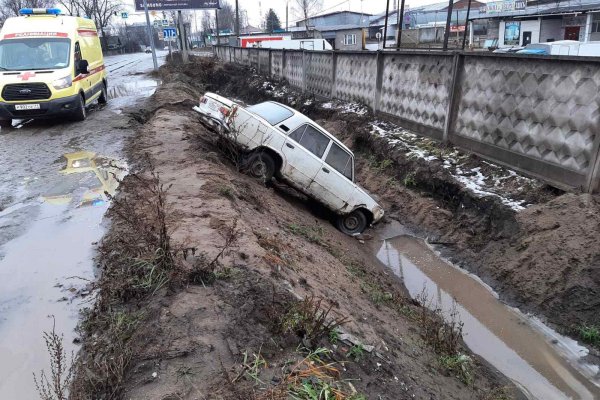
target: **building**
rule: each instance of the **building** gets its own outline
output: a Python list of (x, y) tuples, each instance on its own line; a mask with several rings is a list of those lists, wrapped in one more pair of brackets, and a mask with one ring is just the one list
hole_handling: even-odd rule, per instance
[(542, 43), (563, 40), (574, 40), (584, 42), (600, 41), (600, 0), (566, 0), (562, 1), (534, 0), (505, 0), (487, 3), (480, 14), (471, 20), (480, 23), (486, 23), (488, 28), (487, 40), (496, 40), (498, 47), (525, 46), (531, 43)]
[(365, 27), (369, 25), (369, 19), (371, 14), (349, 11), (338, 11), (336, 12), (328, 13), (309, 18), (305, 20), (298, 21), (295, 26), (299, 27), (315, 27), (338, 26), (344, 25), (365, 26)]

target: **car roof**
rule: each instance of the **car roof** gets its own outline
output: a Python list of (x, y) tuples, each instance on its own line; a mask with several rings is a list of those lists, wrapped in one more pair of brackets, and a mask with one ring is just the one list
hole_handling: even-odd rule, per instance
[(287, 109), (295, 114), (291, 117), (281, 122), (284, 123), (294, 118), (296, 123), (295, 122), (294, 126), (289, 126), (291, 132), (292, 131), (304, 124), (309, 123), (313, 125), (318, 127), (321, 131), (331, 138), (335, 143), (354, 156), (353, 152), (345, 145), (332, 134), (329, 132), (319, 124), (314, 121), (300, 112), (286, 105), (273, 101), (262, 102), (265, 103), (269, 103), (277, 105)]

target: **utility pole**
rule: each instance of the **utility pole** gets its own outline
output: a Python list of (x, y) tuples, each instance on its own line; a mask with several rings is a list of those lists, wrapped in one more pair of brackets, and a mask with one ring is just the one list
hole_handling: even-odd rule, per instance
[(453, 4), (454, 0), (449, 0), (447, 15), (446, 28), (445, 26), (444, 36), (443, 49), (445, 52), (448, 48), (448, 43), (450, 31), (451, 20), (452, 16)]
[(235, 32), (237, 37), (241, 36), (240, 35), (240, 28), (239, 13), (239, 9), (238, 0), (236, 0), (235, 7), (236, 5), (236, 27)]
[(470, 27), (469, 23), (469, 19), (471, 7), (472, 0), (469, 0), (465, 23), (465, 27), (462, 44), (462, 50), (466, 49), (465, 48), (467, 32)]
[(404, 18), (405, 0), (401, 0), (401, 8), (399, 13), (398, 15), (397, 36), (398, 34), (397, 41), (397, 49), (400, 49), (401, 43), (401, 38), (403, 27), (404, 22)]
[(286, 32), (290, 31), (289, 30), (289, 1), (290, 0), (286, 1)]
[(182, 60), (184, 63), (188, 62), (188, 48), (187, 43), (186, 32), (182, 16), (182, 14), (181, 10), (178, 10), (178, 26), (180, 42), (182, 58)]
[(218, 13), (218, 9), (215, 9), (216, 28), (216, 45), (219, 45), (219, 28)]
[(154, 30), (151, 25), (148, 10), (147, 0), (144, 0), (143, 3), (144, 7), (147, 26), (147, 30), (151, 47), (153, 60), (154, 70), (157, 71), (158, 69), (158, 65), (154, 40)]

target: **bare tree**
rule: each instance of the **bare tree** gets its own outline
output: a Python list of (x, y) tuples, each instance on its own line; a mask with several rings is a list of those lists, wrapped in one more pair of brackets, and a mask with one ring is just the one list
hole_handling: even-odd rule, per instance
[(226, 1), (221, 3), (221, 9), (218, 10), (219, 26), (219, 30), (226, 29), (231, 29), (233, 32), (235, 29), (235, 12), (234, 8), (231, 4)]
[(6, 19), (10, 17), (19, 15), (19, 10), (23, 8), (45, 8), (52, 7), (54, 3), (54, 0), (0, 0), (0, 23), (3, 24)]
[(116, 0), (92, 0), (94, 7), (93, 16), (96, 23), (97, 28), (101, 31), (102, 35), (103, 46), (106, 50), (107, 46), (107, 40), (105, 32), (110, 23), (110, 21), (113, 15), (118, 12), (122, 9), (123, 5), (122, 3)]
[(298, 17), (303, 18), (304, 25), (308, 28), (308, 19), (313, 16), (321, 10), (323, 5), (323, 0), (292, 0), (292, 8), (295, 13)]

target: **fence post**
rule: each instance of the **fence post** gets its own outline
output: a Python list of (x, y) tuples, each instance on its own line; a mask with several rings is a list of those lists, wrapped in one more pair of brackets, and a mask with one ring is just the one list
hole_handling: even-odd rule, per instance
[(378, 50), (377, 52), (376, 69), (377, 67), (376, 78), (376, 85), (375, 96), (373, 104), (373, 112), (376, 113), (379, 111), (380, 107), (382, 92), (383, 77), (384, 63), (384, 55), (382, 51)]
[(281, 72), (281, 77), (282, 79), (286, 79), (285, 69), (287, 64), (286, 59), (286, 50), (284, 49), (282, 49), (282, 53)]
[(306, 81), (307, 62), (306, 61), (306, 50), (303, 49), (302, 52), (302, 92), (305, 93), (307, 88)]
[(590, 193), (598, 192), (600, 189), (600, 137), (599, 135), (593, 143), (592, 156), (590, 162), (589, 170), (586, 181), (586, 187), (584, 188), (585, 192)]
[(229, 47), (229, 61), (231, 64), (232, 60), (232, 50), (234, 49), (233, 47)]
[(336, 97), (336, 86), (337, 66), (338, 54), (336, 50), (332, 50), (332, 77), (331, 82), (332, 86), (331, 91), (331, 97), (332, 99)]
[(268, 75), (270, 79), (272, 76), (272, 49), (269, 49), (269, 53), (268, 62), (269, 63), (268, 70)]
[(445, 124), (443, 134), (443, 142), (445, 143), (449, 141), (449, 137), (455, 121), (456, 115), (458, 111), (457, 101), (460, 82), (460, 78), (464, 60), (464, 55), (460, 52), (455, 52), (453, 58), (452, 77), (450, 86), (448, 90), (448, 101)]

